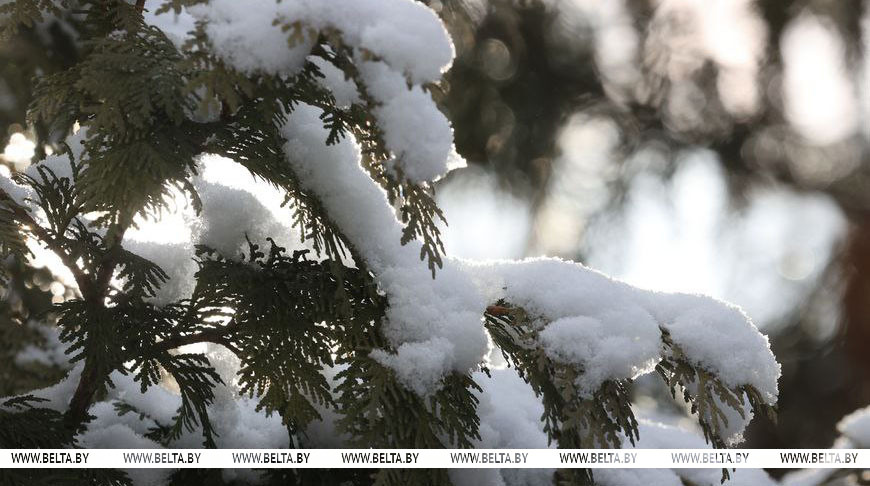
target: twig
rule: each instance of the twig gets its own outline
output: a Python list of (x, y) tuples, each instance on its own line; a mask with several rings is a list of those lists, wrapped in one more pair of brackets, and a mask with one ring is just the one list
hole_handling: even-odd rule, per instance
[(39, 225), (25, 209), (19, 205), (10, 197), (6, 191), (0, 188), (0, 201), (8, 201), (12, 204), (6, 204), (7, 210), (12, 213), (13, 217), (40, 241), (44, 244), (61, 259), (62, 263), (70, 270), (83, 296), (89, 295), (92, 289), (92, 285), (86, 274), (76, 265), (75, 260), (72, 255), (69, 255), (61, 244), (58, 238), (54, 238), (46, 229)]
[(512, 308), (496, 305), (491, 305), (486, 308), (486, 312), (494, 316), (506, 316), (511, 314)]
[[(111, 238), (108, 242), (109, 249), (99, 267), (90, 295), (86, 296), (85, 300), (95, 306), (100, 307), (105, 306), (105, 298), (108, 292), (110, 281), (116, 267), (121, 246), (120, 244), (126, 231), (128, 224), (124, 223), (116, 223), (110, 227), (107, 233)], [(91, 356), (87, 356), (84, 369), (66, 415), (67, 423), (71, 425), (79, 425), (87, 419), (87, 410), (89, 409), (99, 385), (106, 376), (101, 376), (100, 370), (96, 367)]]
[(160, 342), (151, 347), (147, 352), (153, 352), (160, 353), (186, 345), (207, 342), (223, 345), (229, 349), (235, 354), (240, 355), (241, 351), (227, 337), (239, 327), (234, 322), (223, 327), (207, 329), (197, 333), (171, 337)]

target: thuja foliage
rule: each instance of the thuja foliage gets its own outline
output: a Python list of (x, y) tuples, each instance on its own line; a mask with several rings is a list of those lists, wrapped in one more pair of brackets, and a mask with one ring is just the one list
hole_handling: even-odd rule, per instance
[[(322, 72), (310, 61), (293, 77), (238, 72), (213, 55), (201, 23), (183, 47), (177, 48), (160, 29), (143, 22), (143, 1), (133, 4), (117, 0), (14, 0), (0, 5), (0, 36), (6, 40), (26, 34), (51, 15), (77, 33), (75, 60), (68, 67), (36, 76), (26, 122), (38, 136), (38, 154), (50, 149), (69, 158), (69, 171), (62, 174), (41, 166), (29, 175), (15, 174), (16, 181), (30, 188), (42, 218), (0, 189), (0, 258), (26, 261), (28, 237), (57, 254), (73, 275), (80, 295), (52, 307), (71, 361), (82, 369), (68, 408), (61, 413), (42, 406), (41, 399), (27, 395), (0, 403), (0, 447), (76, 447), (75, 437), (90, 422), (89, 407), (113, 388), (111, 373), (131, 375), (143, 392), (171, 380), (180, 392), (181, 404), (172, 420), (163, 422), (123, 400), (115, 402), (116, 413), (156, 423), (145, 437), (166, 445), (191, 432), (200, 433), (204, 447), (215, 447), (218, 434), (208, 410), (223, 379), (206, 355), (177, 351), (186, 344), (218, 343), (240, 359), (237, 381), (241, 394), (257, 399), (260, 411), (279, 415), (294, 448), (306, 445), (305, 427), (322, 418), (320, 410), (335, 410), (338, 430), (359, 447), (404, 448), (471, 447), (479, 437), (477, 385), (470, 374), (450, 373), (436, 392), (424, 398), (403, 386), (391, 370), (370, 357), (372, 349), (391, 349), (381, 326), (389, 302), (370, 270), (326, 212), (316, 196), (304, 190), (282, 151), (281, 127), (300, 102), (322, 109), (328, 145), (352, 135), (363, 149), (363, 166), (386, 193), (404, 227), (401, 242), (421, 240), (421, 259), (436, 279), (444, 250), (436, 223), (443, 218), (428, 183), (412, 183), (384, 166), (390, 155), (372, 111), (376, 102), (361, 89), (361, 101), (343, 109), (319, 82)], [(295, 227), (314, 251), (289, 251), (270, 240), (267, 248), (250, 242), (243, 255), (225, 255), (205, 245), (198, 246), (194, 291), (188, 298), (158, 306), (151, 299), (168, 279), (166, 269), (124, 247), (124, 235), (138, 215), (160, 213), (171, 191), (185, 192), (199, 211), (199, 197), (193, 183), (201, 153), (223, 154), (247, 168), (253, 175), (282, 190)], [(615, 447), (638, 438), (638, 424), (630, 406), (630, 380), (608, 381), (591, 397), (582, 397), (574, 383), (583, 370), (551, 360), (535, 342), (540, 320), (507, 302), (496, 302), (483, 317), (493, 341), (544, 403), (543, 428), (551, 442), (562, 448)], [(727, 422), (722, 405), (743, 413), (744, 394), (755, 408), (765, 407), (753, 388), (730, 389), (705, 370), (694, 368), (664, 333), (667, 357), (657, 369), (673, 393), (682, 392), (695, 409), (707, 439), (722, 447), (719, 431)], [(279, 471), (264, 476), (275, 483), (449, 484), (446, 471), (394, 470), (375, 471)], [(112, 471), (24, 471), (0, 473), (8, 484), (127, 484), (125, 473)], [(318, 31), (312, 53), (343, 70), (348, 79), (359, 79), (352, 55), (338, 32)], [(170, 484), (221, 483), (216, 473), (185, 470), (174, 474)], [(568, 483), (592, 482), (589, 471), (560, 471), (555, 479)], [(174, 0), (153, 8), (170, 13), (196, 1)], [(68, 147), (63, 141), (76, 130), (87, 130), (80, 147)], [(302, 26), (284, 24), (291, 46)], [(330, 379), (326, 370), (340, 370)]]
[[(621, 447), (624, 437), (632, 444), (639, 438), (638, 423), (632, 411), (629, 392), (630, 380), (607, 380), (591, 398), (581, 398), (575, 385), (575, 377), (584, 371), (576, 367), (555, 362), (534, 344), (541, 325), (523, 309), (500, 300), (496, 306), (491, 306), (485, 315), (487, 328), (508, 364), (514, 367), (542, 400), (544, 407), (544, 429), (551, 443), (555, 442), (559, 448), (584, 448)], [(667, 329), (661, 329), (663, 345), (666, 351), (656, 370), (674, 396), (680, 391), (696, 416), (706, 440), (718, 448), (726, 447), (722, 432), (729, 422), (723, 407), (728, 407), (745, 419), (747, 399), (753, 409), (763, 411), (774, 419), (774, 408), (764, 403), (754, 386), (727, 387), (713, 374), (690, 363), (671, 339)], [(568, 484), (592, 482), (591, 470), (562, 470), (557, 472), (557, 479)], [(723, 469), (723, 481), (729, 477), (728, 469)]]

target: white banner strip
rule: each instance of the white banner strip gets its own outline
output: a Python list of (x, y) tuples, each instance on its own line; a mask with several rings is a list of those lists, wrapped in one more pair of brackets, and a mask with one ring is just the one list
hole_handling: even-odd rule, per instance
[(51, 449), (1, 449), (0, 454), (0, 468), (246, 468), (562, 468), (823, 468), (870, 469), (870, 449), (738, 449), (722, 450), (700, 449), (600, 449), (583, 450), (549, 449)]

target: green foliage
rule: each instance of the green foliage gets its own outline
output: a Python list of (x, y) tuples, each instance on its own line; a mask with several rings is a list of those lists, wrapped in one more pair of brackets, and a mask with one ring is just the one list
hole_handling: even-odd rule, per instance
[[(583, 398), (575, 384), (583, 369), (555, 362), (536, 344), (538, 329), (524, 310), (499, 300), (496, 307), (499, 311), (486, 313), (486, 328), (506, 360), (532, 388), (537, 396), (541, 397), (545, 410), (542, 419), (550, 441), (555, 441), (560, 448), (578, 448), (621, 447), (623, 435), (633, 444), (639, 438), (638, 425), (630, 406), (630, 380), (607, 381), (590, 397)], [(749, 384), (731, 389), (710, 372), (691, 364), (665, 329), (661, 329), (663, 345), (667, 352), (656, 368), (675, 398), (678, 389), (683, 391), (683, 398), (697, 417), (706, 441), (718, 448), (726, 447), (723, 431), (728, 422), (723, 406), (729, 407), (745, 418), (745, 406), (747, 402), (753, 410), (762, 411), (772, 418), (776, 415), (773, 407), (766, 404), (756, 389)], [(556, 479), (567, 484), (591, 482), (591, 471), (565, 470), (558, 473)], [(728, 471), (723, 469), (723, 480), (729, 477)]]
[[(445, 251), (437, 223), (445, 221), (430, 184), (406, 180), (372, 113), (377, 106), (355, 67), (353, 54), (338, 31), (314, 31), (292, 19), (276, 19), (292, 44), (305, 36), (315, 41), (311, 54), (332, 63), (360, 88), (361, 102), (342, 108), (320, 82), (324, 73), (310, 60), (293, 76), (240, 73), (214, 56), (202, 23), (197, 25), (189, 41), (179, 49), (157, 28), (147, 25), (136, 6), (122, 0), (80, 0), (73, 11), (64, 4), (39, 0), (20, 0), (0, 5), (1, 35), (22, 36), (48, 13), (75, 19), (76, 56), (65, 69), (41, 74), (34, 81), (27, 122), (41, 134), (38, 143), (69, 156), (69, 176), (39, 164), (34, 173), (14, 176), (33, 190), (32, 211), (18, 204), (0, 189), (0, 256), (20, 263), (27, 258), (26, 236), (55, 252), (73, 274), (81, 295), (51, 307), (72, 361), (85, 365), (67, 414), (40, 407), (40, 400), (28, 395), (0, 403), (0, 447), (72, 446), (74, 434), (88, 420), (87, 407), (113, 387), (112, 373), (130, 374), (143, 392), (168, 380), (178, 385), (180, 406), (170, 423), (161, 423), (121, 399), (112, 402), (117, 413), (155, 422), (145, 436), (169, 447), (184, 434), (202, 432), (204, 446), (216, 447), (218, 435), (208, 413), (223, 379), (204, 354), (179, 353), (180, 346), (197, 343), (217, 343), (237, 355), (241, 365), (236, 377), (242, 394), (257, 400), (259, 410), (280, 415), (293, 447), (306, 446), (305, 430), (327, 410), (338, 414), (337, 429), (359, 447), (400, 448), (471, 447), (479, 439), (478, 386), (469, 373), (450, 373), (437, 390), (423, 397), (402, 385), (393, 371), (370, 356), (375, 349), (395, 354), (381, 327), (389, 302), (362, 258), (287, 162), (282, 131), (289, 114), (302, 103), (320, 108), (328, 146), (352, 135), (362, 149), (364, 169), (384, 190), (403, 225), (402, 245), (416, 239), (434, 279)], [(208, 246), (197, 245), (195, 287), (190, 297), (160, 306), (150, 300), (169, 279), (166, 270), (125, 247), (124, 235), (136, 216), (161, 212), (174, 189), (188, 193), (196, 211), (201, 209), (193, 182), (202, 153), (227, 156), (245, 167), (253, 176), (283, 191), (292, 213), (289, 221), (313, 251), (288, 251), (270, 240), (268, 249), (249, 242), (246, 255), (223, 255)], [(550, 359), (537, 343), (538, 324), (521, 309), (499, 301), (500, 312), (485, 314), (485, 327), (505, 358), (543, 401), (542, 430), (561, 448), (619, 447), (623, 436), (633, 443), (638, 437), (638, 425), (630, 407), (630, 380), (608, 381), (590, 396), (575, 386), (584, 369)], [(673, 393), (679, 388), (694, 407), (707, 439), (719, 448), (725, 420), (722, 404), (742, 412), (745, 399), (755, 409), (766, 408), (755, 388), (728, 388), (707, 371), (693, 366), (663, 331), (663, 345), (669, 352), (658, 368)], [(448, 484), (447, 471), (385, 469), (377, 472), (341, 470), (324, 475), (314, 471), (273, 471), (265, 477), (270, 484)], [(0, 482), (14, 484), (95, 484), (118, 485), (129, 483), (122, 473), (100, 470), (74, 473), (0, 471)], [(225, 484), (215, 471), (182, 470), (173, 476), (171, 484)], [(560, 470), (556, 480), (569, 484), (591, 483), (589, 470)], [(50, 143), (70, 136), (77, 122), (81, 127), (81, 148)], [(200, 0), (169, 0), (157, 10), (169, 13)], [(24, 436), (15, 430), (25, 425), (30, 432)]]
[(498, 302), (499, 307), (508, 310), (498, 315), (489, 312), (485, 315), (487, 329), (506, 360), (532, 388), (536, 395), (542, 398), (544, 406), (544, 429), (550, 441), (555, 441), (560, 448), (578, 448), (621, 447), (620, 432), (633, 443), (638, 436), (637, 422), (630, 407), (629, 381), (607, 381), (590, 397), (584, 397), (575, 384), (583, 370), (574, 366), (556, 362), (547, 356), (543, 349), (536, 345), (538, 329), (534, 326), (524, 310), (511, 306), (505, 302)]
[(369, 275), (357, 269), (343, 267), (337, 272), (333, 261), (311, 261), (306, 258), (307, 251), (297, 251), (290, 255), (271, 241), (267, 256), (256, 245), (249, 243), (249, 253), (245, 261), (229, 260), (205, 246), (198, 247), (200, 269), (197, 275), (197, 284), (191, 302), (201, 313), (226, 308), (234, 309), (230, 322), (220, 329), (225, 333), (224, 338), (241, 359), (239, 378), (242, 393), (261, 398), (257, 408), (279, 413), (291, 434), (296, 434), (312, 421), (321, 418), (317, 407), (335, 407), (329, 384), (324, 374), (325, 368), (335, 366), (330, 352), (337, 344), (344, 330), (358, 321), (370, 322), (382, 316), (384, 308), (383, 298), (379, 296)]
[(6, 40), (18, 33), (21, 27), (26, 27), (30, 28), (44, 20), (46, 14), (55, 14), (59, 13), (61, 8), (66, 6), (66, 1), (60, 2), (54, 0), (16, 0), (0, 5), (0, 41)]
[[(540, 397), (544, 406), (544, 413), (541, 419), (549, 442), (555, 442), (559, 448), (578, 448), (621, 447), (620, 431), (633, 443), (638, 434), (637, 422), (630, 407), (628, 391), (628, 380), (621, 382), (607, 381), (590, 397), (584, 398), (576, 388), (575, 381), (582, 371), (576, 367), (556, 362), (547, 356), (543, 349), (536, 345), (537, 330), (524, 309), (499, 301), (496, 305), (502, 312), (485, 314), (486, 328), (505, 359), (531, 387), (536, 396)], [(587, 469), (558, 470), (556, 480), (561, 484), (592, 484), (592, 471)]]
[[(691, 404), (691, 412), (695, 414), (706, 441), (717, 448), (726, 448), (726, 444), (723, 431), (728, 424), (728, 419), (722, 407), (726, 406), (737, 412), (742, 419), (746, 419), (746, 408), (747, 402), (751, 409), (766, 414), (771, 420), (775, 420), (775, 408), (765, 402), (756, 388), (750, 385), (745, 385), (730, 388), (709, 371), (690, 363), (680, 347), (674, 343), (666, 329), (661, 329), (663, 343), (667, 352), (663, 354), (663, 358), (656, 367), (657, 372), (665, 381), (674, 399), (681, 390), (684, 401)], [(728, 470), (723, 468), (723, 481), (730, 477)]]
[(169, 188), (191, 189), (187, 176), (195, 171), (194, 156), (201, 152), (200, 127), (187, 121), (187, 113), (194, 108), (194, 100), (187, 93), (180, 53), (159, 29), (146, 25), (134, 7), (123, 2), (106, 2), (94, 1), (81, 4), (90, 36), (82, 43), (83, 59), (69, 69), (43, 78), (37, 82), (29, 116), (31, 123), (43, 123), (58, 131), (67, 132), (76, 120), (88, 130), (77, 184), (83, 204), (89, 211), (103, 211), (107, 213), (99, 222), (128, 224), (136, 212), (159, 209)]
[[(23, 229), (15, 216), (15, 212), (24, 211), (26, 210), (10, 199), (4, 198), (0, 194), (0, 262), (11, 257), (20, 261), (24, 260), (31, 254), (26, 245), (23, 235)], [(5, 284), (9, 276), (5, 265), (0, 265), (0, 285)]]
[[(63, 414), (39, 405), (46, 400), (30, 395), (22, 395), (0, 402), (0, 448), (6, 449), (27, 448), (31, 449), (44, 448), (64, 448), (72, 445), (74, 433), (64, 422)], [(93, 470), (23, 469), (0, 469), (0, 484), (12, 486), (48, 485), (91, 486), (130, 486), (129, 479), (120, 471), (101, 469)]]
[(719, 449), (727, 446), (723, 438), (723, 430), (729, 424), (726, 415), (722, 409), (723, 405), (732, 409), (745, 419), (745, 407), (748, 402), (752, 409), (767, 414), (770, 419), (775, 419), (775, 410), (763, 400), (755, 387), (748, 385), (737, 387), (728, 387), (712, 373), (690, 363), (678, 345), (673, 342), (667, 330), (662, 329), (662, 340), (668, 352), (657, 366), (656, 371), (663, 378), (674, 397), (681, 389), (684, 401), (692, 404), (691, 411), (696, 415), (706, 440)]
[[(337, 423), (339, 429), (351, 436), (351, 443), (362, 448), (423, 448), (472, 447), (472, 440), (479, 439), (479, 419), (476, 414), (477, 399), (472, 390), (480, 391), (479, 387), (469, 376), (455, 373), (448, 375), (444, 380), (443, 387), (429, 397), (421, 397), (397, 383), (394, 372), (362, 353), (350, 358), (339, 359), (339, 364), (348, 366), (338, 374), (338, 407), (341, 417)], [(450, 484), (445, 470), (400, 469), (381, 469), (377, 474), (375, 485), (409, 485)]]
[[(0, 448), (6, 449), (15, 448), (59, 448), (72, 443), (72, 433), (64, 426), (62, 414), (53, 410), (38, 406), (47, 400), (30, 395), (24, 395), (0, 401)], [(28, 434), (22, 434), (21, 430), (27, 430)]]

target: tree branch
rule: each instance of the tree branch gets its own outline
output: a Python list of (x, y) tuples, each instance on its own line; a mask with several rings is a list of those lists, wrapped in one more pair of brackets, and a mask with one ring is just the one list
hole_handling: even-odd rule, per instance
[(513, 309), (509, 307), (502, 306), (496, 305), (491, 305), (486, 308), (486, 312), (494, 316), (506, 316), (510, 314)]
[(37, 223), (27, 211), (13, 200), (6, 191), (0, 188), (0, 201), (8, 201), (6, 206), (13, 216), (22, 225), (39, 241), (46, 245), (51, 251), (58, 255), (62, 262), (72, 273), (82, 295), (86, 296), (90, 294), (92, 289), (92, 284), (86, 273), (81, 270), (76, 264), (73, 256), (67, 253), (65, 249), (58, 239), (54, 237), (44, 228)]
[[(110, 280), (116, 266), (121, 247), (121, 243), (129, 223), (124, 221), (112, 225), (107, 232), (107, 253), (104, 255), (96, 276), (90, 295), (85, 296), (85, 300), (95, 306), (101, 307), (105, 305), (105, 298), (108, 293)], [(85, 361), (85, 367), (82, 374), (66, 415), (67, 422), (71, 425), (77, 425), (83, 423), (87, 418), (87, 411), (102, 380), (107, 377), (101, 375), (100, 371), (93, 362), (93, 358), (89, 356)]]
[(241, 350), (230, 341), (229, 336), (240, 327), (234, 321), (224, 327), (207, 329), (197, 333), (180, 336), (174, 336), (159, 342), (150, 348), (147, 352), (154, 352), (158, 353), (168, 351), (186, 345), (207, 342), (223, 345), (237, 355), (241, 355)]

